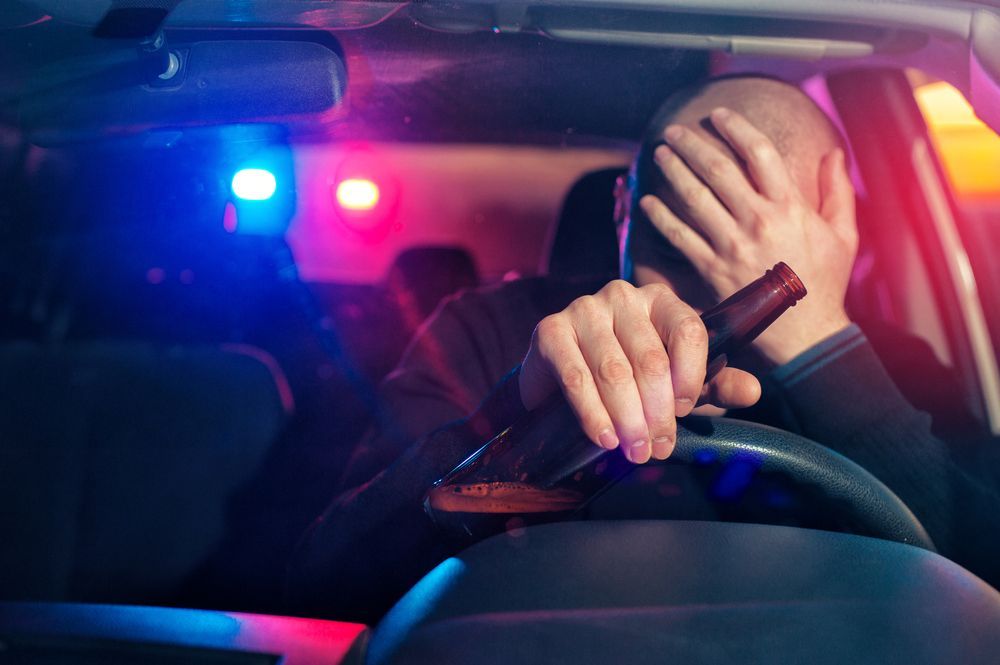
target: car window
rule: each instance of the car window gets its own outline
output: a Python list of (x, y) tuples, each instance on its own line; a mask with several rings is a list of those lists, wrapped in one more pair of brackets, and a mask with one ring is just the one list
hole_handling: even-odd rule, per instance
[(915, 84), (915, 95), (929, 127), (934, 145), (941, 159), (961, 214), (959, 221), (965, 248), (969, 253), (994, 340), (999, 339), (1000, 321), (994, 304), (998, 298), (997, 286), (1000, 282), (1000, 265), (986, 257), (996, 256), (1000, 248), (1000, 136), (977, 116), (961, 92), (946, 82), (925, 78), (916, 73), (911, 76)]

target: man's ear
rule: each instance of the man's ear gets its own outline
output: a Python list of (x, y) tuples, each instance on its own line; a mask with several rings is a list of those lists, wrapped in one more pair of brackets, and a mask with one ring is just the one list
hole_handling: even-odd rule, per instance
[(621, 279), (631, 281), (632, 269), (631, 259), (629, 255), (628, 240), (629, 227), (631, 223), (632, 201), (632, 194), (630, 185), (631, 178), (623, 173), (616, 178), (613, 193), (615, 202), (613, 215), (618, 243), (619, 255), (619, 275)]
[(615, 202), (613, 215), (615, 224), (620, 237), (625, 224), (631, 212), (631, 199), (632, 195), (628, 183), (628, 176), (624, 174), (617, 176), (615, 181), (613, 194)]

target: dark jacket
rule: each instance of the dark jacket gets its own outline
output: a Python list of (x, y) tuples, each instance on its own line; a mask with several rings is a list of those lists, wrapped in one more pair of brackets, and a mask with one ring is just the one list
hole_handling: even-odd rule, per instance
[[(421, 576), (451, 553), (422, 510), (422, 498), (431, 484), (524, 413), (517, 389), (516, 371), (539, 319), (565, 308), (575, 298), (599, 290), (602, 284), (537, 278), (508, 283), (448, 300), (424, 326), (382, 388), (383, 412), (379, 426), (359, 444), (340, 482), (340, 494), (304, 537), (289, 570), (289, 598), (293, 611), (367, 621), (376, 619)], [(733, 415), (781, 427), (826, 445), (862, 465), (900, 496), (922, 522), (941, 552), (1000, 586), (1000, 450), (976, 434), (975, 422), (961, 404), (957, 382), (922, 340), (873, 325), (867, 336), (854, 326), (778, 369), (762, 368), (764, 396), (758, 406)]]

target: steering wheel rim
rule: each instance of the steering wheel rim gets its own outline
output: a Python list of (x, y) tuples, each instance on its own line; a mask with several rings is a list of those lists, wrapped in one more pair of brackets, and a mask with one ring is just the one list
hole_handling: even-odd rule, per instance
[(842, 455), (808, 438), (772, 427), (731, 418), (695, 416), (679, 420), (676, 446), (671, 459), (692, 465), (707, 457), (725, 462), (738, 456), (755, 460), (761, 471), (782, 474), (797, 484), (814, 488), (825, 498), (835, 503), (860, 534), (907, 544), (936, 552), (936, 547), (923, 526), (902, 500), (868, 471)]

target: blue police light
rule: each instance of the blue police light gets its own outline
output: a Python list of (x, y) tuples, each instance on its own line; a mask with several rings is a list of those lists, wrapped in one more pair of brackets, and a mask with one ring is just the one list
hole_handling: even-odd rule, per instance
[(232, 180), (232, 190), (234, 195), (240, 199), (252, 201), (262, 201), (270, 199), (275, 194), (277, 182), (274, 174), (267, 170), (256, 168), (247, 168), (237, 171)]

